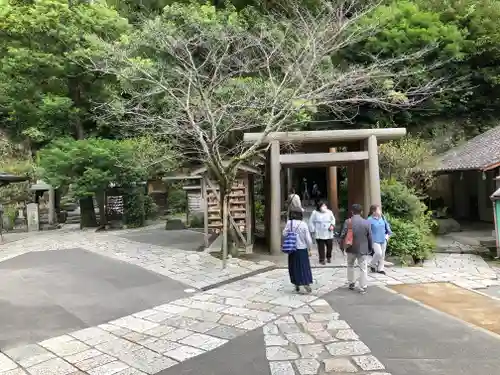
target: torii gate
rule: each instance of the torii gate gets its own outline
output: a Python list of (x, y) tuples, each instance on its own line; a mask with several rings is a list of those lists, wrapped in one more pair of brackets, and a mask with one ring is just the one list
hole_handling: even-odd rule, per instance
[[(372, 204), (381, 204), (380, 182), (378, 152), (378, 144), (406, 136), (406, 128), (384, 128), (377, 129), (334, 130), (283, 132), (274, 132), (270, 133), (262, 139), (263, 133), (244, 133), (244, 141), (250, 143), (262, 140), (263, 144), (270, 144), (267, 160), (269, 172), (269, 188), (270, 192), (269, 207), (266, 207), (268, 213), (269, 237), (269, 245), (272, 254), (279, 254), (281, 245), (281, 188), (281, 167), (325, 167), (348, 166), (349, 196), (349, 204), (360, 203), (364, 205), (365, 209)], [(314, 145), (315, 150), (324, 152), (285, 154), (280, 154), (280, 144), (307, 144)], [(337, 194), (336, 181), (330, 180), (330, 192)], [(348, 152), (334, 152), (336, 147), (347, 147)], [(330, 199), (337, 202), (336, 197)]]

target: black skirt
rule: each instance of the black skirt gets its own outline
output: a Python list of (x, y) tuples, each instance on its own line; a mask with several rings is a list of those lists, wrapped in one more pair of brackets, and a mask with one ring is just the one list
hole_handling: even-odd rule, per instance
[(299, 249), (294, 252), (288, 255), (288, 266), (291, 283), (298, 286), (309, 285), (313, 283), (312, 274), (310, 263), (309, 255), (307, 249)]

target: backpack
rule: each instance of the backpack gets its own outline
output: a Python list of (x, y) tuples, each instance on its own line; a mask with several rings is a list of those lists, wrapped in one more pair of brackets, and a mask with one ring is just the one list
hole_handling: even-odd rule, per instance
[(353, 244), (353, 238), (352, 223), (352, 219), (348, 219), (347, 222), (347, 231), (343, 241), (343, 248), (346, 249), (352, 246)]
[(297, 234), (293, 229), (293, 219), (290, 223), (290, 230), (288, 230), (284, 237), (282, 245), (282, 252), (286, 254), (290, 254), (296, 251), (297, 249)]

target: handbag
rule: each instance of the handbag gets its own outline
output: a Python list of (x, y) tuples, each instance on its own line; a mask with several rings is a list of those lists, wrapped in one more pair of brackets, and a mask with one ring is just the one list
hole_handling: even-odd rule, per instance
[(347, 221), (347, 231), (343, 241), (343, 247), (345, 251), (348, 248), (352, 247), (353, 243), (353, 236), (352, 225), (352, 221), (353, 220), (349, 219)]
[[(293, 230), (293, 219), (290, 223), (290, 230), (288, 230), (283, 239), (282, 248), (281, 247), (282, 252), (286, 254), (290, 254), (296, 251), (297, 249), (297, 235), (296, 231)], [(296, 230), (299, 227), (297, 226)]]

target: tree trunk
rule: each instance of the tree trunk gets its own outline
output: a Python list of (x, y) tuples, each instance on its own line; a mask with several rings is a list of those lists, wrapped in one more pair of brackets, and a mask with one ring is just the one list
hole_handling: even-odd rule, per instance
[[(69, 78), (68, 83), (68, 87), (71, 98), (73, 102), (73, 107), (77, 108), (81, 108), (81, 93), (80, 84), (77, 77), (72, 77), (74, 78)], [(83, 127), (82, 120), (78, 111), (74, 119), (75, 133), (75, 137), (77, 140), (81, 140), (85, 138), (84, 128)]]
[(91, 227), (98, 227), (94, 208), (93, 197), (86, 197), (81, 199), (80, 200), (80, 228)]

